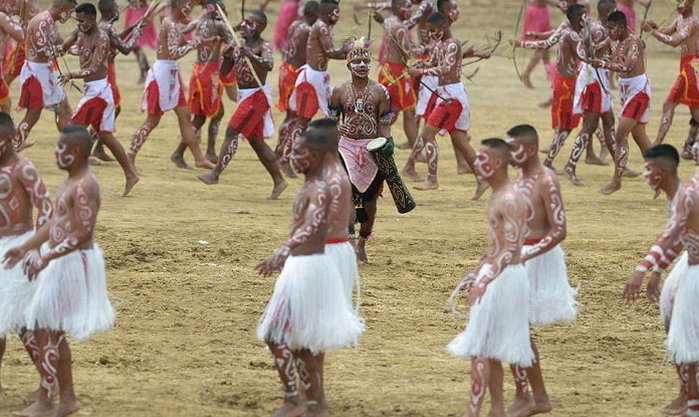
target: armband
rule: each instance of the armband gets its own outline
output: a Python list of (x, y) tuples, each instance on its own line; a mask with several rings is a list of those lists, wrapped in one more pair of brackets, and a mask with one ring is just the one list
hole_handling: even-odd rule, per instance
[(392, 125), (397, 115), (391, 110), (389, 110), (382, 114), (379, 118), (379, 124), (386, 126), (388, 126)]
[(335, 120), (336, 122), (339, 121), (341, 114), (341, 109), (337, 107), (329, 107), (329, 117)]

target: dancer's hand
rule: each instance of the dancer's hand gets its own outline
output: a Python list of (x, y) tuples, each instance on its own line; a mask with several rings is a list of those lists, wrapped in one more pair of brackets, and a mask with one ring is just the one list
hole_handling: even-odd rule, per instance
[(639, 296), (640, 285), (641, 285), (643, 279), (644, 273), (639, 271), (634, 271), (629, 277), (625, 286), (622, 296), (628, 301), (635, 301)]
[(485, 283), (481, 282), (473, 287), (471, 291), (467, 300), (467, 307), (472, 307), (480, 301), (482, 297), (485, 293), (487, 286)]
[(2, 261), (4, 264), (4, 269), (8, 270), (13, 268), (16, 265), (25, 257), (26, 251), (21, 247), (15, 247), (10, 249), (6, 252)]
[(39, 272), (46, 268), (48, 264), (48, 260), (43, 256), (39, 255), (38, 251), (33, 251), (28, 253), (25, 257), (24, 264), (24, 271), (30, 281), (32, 281), (38, 276)]
[(659, 285), (660, 281), (660, 272), (653, 272), (649, 280), (646, 288), (647, 292), (647, 297), (650, 302), (658, 302), (660, 295)]

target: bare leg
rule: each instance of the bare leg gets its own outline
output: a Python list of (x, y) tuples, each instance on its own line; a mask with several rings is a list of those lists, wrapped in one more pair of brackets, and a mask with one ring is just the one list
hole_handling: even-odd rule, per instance
[(663, 142), (672, 124), (674, 115), (675, 109), (679, 103), (665, 102), (663, 105), (663, 111), (659, 128), (654, 144), (659, 144)]
[[(4, 337), (0, 339), (0, 368), (1, 370), (2, 361), (6, 348), (6, 340)], [(1, 378), (0, 379), (0, 393), (4, 391), (4, 388), (2, 387)]]
[(216, 141), (218, 136), (220, 126), (224, 113), (223, 106), (221, 106), (219, 112), (210, 120), (207, 131), (207, 142), (206, 159), (214, 163), (218, 162), (218, 158), (215, 152)]
[(490, 381), (491, 371), (491, 365), (489, 359), (481, 357), (475, 357), (472, 359), (471, 376), (471, 389), (469, 410), (467, 412), (464, 417), (478, 417), (483, 400)]
[(154, 128), (158, 126), (161, 116), (148, 115), (144, 122), (135, 132), (132, 139), (129, 151), (127, 152), (127, 156), (131, 165), (135, 168), (135, 158), (140, 149), (143, 145)]
[(501, 362), (496, 360), (490, 360), (491, 367), (490, 376), (488, 383), (488, 388), (490, 392), (491, 402), (491, 408), (488, 414), (488, 417), (506, 417), (503, 398), (503, 370)]
[(58, 130), (60, 131), (64, 128), (71, 123), (71, 117), (72, 111), (66, 97), (59, 103), (55, 109), (56, 113), (56, 125)]
[(62, 341), (62, 337), (58, 338), (54, 338), (52, 333), (47, 330), (39, 330), (34, 332), (37, 338), (40, 351), (39, 370), (41, 377), (41, 385), (35, 402), (30, 405), (23, 410), (11, 413), (15, 416), (28, 417), (37, 417), (44, 416), (54, 411), (51, 396), (56, 390), (58, 381), (57, 374), (59, 363), (59, 346)]
[[(474, 168), (474, 164), (476, 157), (476, 153), (472, 146), (468, 143), (470, 138), (467, 132), (459, 130), (453, 130), (450, 134), (452, 144), (457, 154), (460, 154), (463, 160), (470, 169), (472, 173), (475, 172)], [(488, 183), (484, 181), (480, 181), (474, 174), (477, 184), (477, 188), (471, 200), (478, 200), (489, 187)]]
[[(420, 136), (423, 142), (427, 159), (428, 171), (428, 176), (422, 183), (415, 186), (415, 189), (420, 190), (435, 190), (439, 188), (437, 177), (437, 173), (439, 153), (435, 137), (439, 130), (438, 128), (428, 124), (426, 124), (421, 133)], [(415, 149), (418, 145), (416, 140), (416, 145), (413, 149), (408, 161), (412, 160), (414, 168), (414, 156), (418, 156)], [(407, 171), (408, 166), (407, 162), (404, 171)]]
[(211, 169), (216, 165), (205, 159), (199, 146), (199, 140), (193, 127), (191, 121), (191, 116), (189, 110), (185, 105), (174, 109), (178, 119), (181, 134), (183, 140), (194, 156), (195, 162), (195, 167)]
[(280, 127), (278, 141), (275, 152), (280, 158), (280, 168), (284, 174), (286, 176), (290, 178), (297, 178), (297, 176), (291, 167), (289, 161), (289, 157), (293, 143), (292, 138), (297, 135), (294, 132), (296, 125), (296, 117), (291, 112), (287, 112), (286, 118)]
[(150, 68), (146, 55), (140, 47), (133, 48), (134, 55), (136, 56), (138, 65), (141, 73), (137, 84), (144, 84), (148, 72)]
[(687, 137), (684, 144), (682, 152), (682, 158), (688, 160), (693, 160), (692, 150), (691, 149), (696, 140), (697, 134), (699, 134), (699, 124), (692, 119), (691, 118), (690, 125)]
[(120, 142), (114, 137), (112, 133), (106, 132), (101, 132), (99, 135), (100, 139), (110, 150), (122, 168), (125, 176), (126, 182), (123, 194), (122, 196), (127, 196), (132, 189), (139, 182), (139, 177), (134, 168), (131, 164)]
[(304, 417), (324, 417), (329, 416), (328, 410), (324, 408), (322, 404), (323, 394), (323, 387), (322, 378), (318, 368), (317, 359), (309, 350), (304, 349), (299, 351), (294, 352), (297, 359), (299, 374), (301, 380), (308, 399), (307, 404), (307, 410)]
[(584, 149), (592, 144), (590, 138), (599, 122), (599, 115), (591, 112), (585, 112), (582, 129), (579, 132), (575, 139), (568, 162), (564, 168), (564, 174), (574, 185), (579, 186), (583, 185), (582, 181), (577, 177), (576, 170), (577, 165)]
[(697, 363), (690, 363), (688, 364), (681, 364), (687, 367), (687, 409), (685, 413), (685, 417), (694, 417), (699, 416), (699, 373), (697, 373)]
[[(187, 148), (187, 146), (184, 140), (180, 140), (176, 149), (171, 155), (170, 159), (178, 168), (187, 169), (191, 169), (191, 167), (185, 162), (184, 157), (184, 153)], [(192, 126), (198, 136), (201, 134), (201, 129), (206, 122), (206, 117), (203, 115), (195, 115), (192, 119)]]
[(14, 149), (18, 151), (34, 145), (34, 142), (26, 142), (32, 129), (39, 119), (43, 110), (39, 109), (37, 110), (27, 109), (24, 117), (20, 123), (18, 124), (13, 142)]
[[(409, 178), (414, 181), (423, 181), (423, 180), (416, 171), (415, 166), (416, 159), (422, 152), (425, 147), (425, 142), (422, 135), (418, 136), (404, 167), (401, 172), (401, 176), (402, 175)], [(429, 126), (424, 126), (423, 131)]]
[(58, 343), (59, 351), (58, 370), (57, 374), (60, 393), (60, 403), (56, 409), (52, 417), (64, 417), (78, 411), (81, 406), (74, 393), (72, 375), (72, 357), (69, 345), (62, 332), (55, 332), (53, 337), (60, 342)]
[(676, 369), (680, 382), (679, 392), (677, 397), (669, 404), (661, 410), (662, 413), (670, 415), (680, 415), (684, 414), (687, 408), (687, 389), (688, 369), (687, 365), (676, 365)]
[(409, 109), (402, 109), (403, 117), (403, 126), (408, 142), (412, 148), (416, 140), (418, 133), (418, 128), (417, 119), (414, 107)]
[(570, 130), (566, 130), (556, 129), (554, 135), (550, 149), (546, 158), (543, 165), (555, 171), (557, 170), (553, 166), (553, 161), (562, 148), (566, 139), (570, 135)]
[(296, 363), (292, 351), (284, 344), (279, 345), (272, 342), (267, 343), (274, 357), (275, 365), (278, 372), (284, 388), (284, 399), (282, 405), (273, 413), (272, 417), (295, 417), (303, 415), (306, 408), (299, 395), (295, 372)]
[(637, 124), (635, 120), (628, 118), (622, 116), (615, 137), (615, 168), (613, 177), (611, 182), (605, 186), (600, 191), (604, 194), (611, 194), (621, 188), (621, 179), (626, 167), (628, 160), (629, 149), (628, 144), (628, 134), (634, 129)]
[(224, 142), (219, 153), (219, 159), (214, 169), (209, 173), (198, 176), (200, 180), (209, 185), (218, 183), (221, 172), (224, 170), (237, 151), (238, 145), (238, 132), (234, 129), (228, 127), (226, 133)]
[(364, 222), (360, 223), (359, 239), (357, 246), (357, 258), (360, 264), (367, 264), (369, 263), (366, 251), (366, 244), (372, 233), (376, 217), (378, 195), (371, 200), (363, 202), (363, 206), (366, 212), (368, 219)]
[[(531, 345), (535, 355), (535, 360), (532, 367), (526, 369), (516, 365), (512, 365), (511, 369), (514, 376), (516, 387), (516, 395), (515, 400), (507, 413), (507, 417), (527, 417), (535, 414), (548, 413), (553, 409), (548, 395), (546, 391), (540, 366), (540, 359), (538, 350), (533, 339), (531, 339)], [(532, 394), (530, 394), (527, 383), (531, 383)]]
[(279, 168), (278, 157), (265, 141), (260, 138), (255, 139), (249, 139), (249, 143), (272, 178), (274, 183), (273, 190), (268, 199), (276, 200), (287, 187), (288, 183), (284, 179)]
[[(40, 348), (34, 332), (22, 329), (19, 334), (20, 339), (31, 360), (41, 375), (40, 362)], [(38, 400), (41, 383), (39, 386), (32, 394), (25, 398), (25, 403), (30, 404)]]
[(521, 79), (524, 84), (527, 88), (533, 89), (534, 87), (530, 79), (531, 73), (538, 63), (542, 60), (544, 55), (547, 51), (542, 51), (536, 50), (533, 55), (524, 71), (522, 72)]

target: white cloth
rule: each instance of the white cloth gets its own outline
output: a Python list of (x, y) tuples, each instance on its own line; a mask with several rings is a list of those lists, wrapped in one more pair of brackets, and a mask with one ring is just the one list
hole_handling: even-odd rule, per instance
[[(52, 62), (44, 63), (33, 62), (26, 60), (21, 70), (20, 79), (22, 88), (29, 88), (28, 82), (31, 78), (35, 78), (40, 85), (44, 108), (49, 108), (58, 105), (65, 97), (65, 93), (63, 89), (59, 84), (57, 74), (56, 76), (55, 68)], [(22, 107), (21, 99), (17, 106)]]
[(699, 265), (688, 265), (682, 274), (677, 277), (677, 287), (667, 340), (667, 349), (672, 361), (677, 364), (687, 364), (699, 361)]
[[(527, 260), (525, 264), (530, 285), (529, 323), (535, 326), (546, 325), (559, 322), (570, 322), (575, 319), (578, 306), (575, 297), (578, 291), (569, 285), (564, 254), (559, 244), (557, 246), (543, 254)], [(534, 246), (524, 245), (522, 249), (523, 254)]]
[(330, 115), (329, 108), (328, 106), (332, 91), (332, 86), (330, 83), (330, 77), (328, 71), (319, 71), (312, 68), (307, 64), (305, 64), (299, 69), (299, 73), (289, 101), (289, 106), (292, 110), (297, 111), (299, 110), (297, 100), (297, 90), (300, 84), (309, 83), (314, 89), (317, 97), (319, 109), (323, 115), (328, 116)]
[[(621, 109), (620, 116), (631, 117), (631, 114), (640, 114), (639, 123), (648, 123), (651, 109), (650, 100), (648, 100), (647, 104), (644, 100), (640, 99), (640, 95), (645, 94), (650, 99), (651, 95), (651, 84), (645, 73), (637, 76), (629, 78), (619, 78), (620, 98), (622, 108)], [(643, 108), (637, 109), (633, 106), (643, 106)]]
[(145, 111), (148, 107), (148, 89), (152, 82), (156, 83), (159, 93), (159, 106), (161, 111), (164, 112), (175, 109), (180, 100), (181, 85), (178, 62), (170, 60), (156, 60), (148, 72), (145, 84), (144, 97), (140, 108)]
[(272, 116), (272, 96), (269, 87), (266, 85), (261, 88), (260, 87), (252, 88), (239, 88), (237, 93), (238, 95), (238, 107), (242, 106), (245, 100), (249, 98), (258, 91), (262, 90), (262, 91), (267, 99), (268, 108), (264, 116), (263, 137), (266, 138), (270, 138), (275, 132), (274, 122)]
[(432, 91), (436, 91), (439, 85), (439, 77), (437, 76), (425, 75), (421, 77), (421, 84), (419, 85), (417, 105), (416, 106), (416, 114), (419, 118), (424, 116), (430, 99), (433, 94)]
[(456, 129), (464, 131), (468, 131), (471, 127), (470, 118), (470, 111), (471, 111), (465, 86), (460, 82), (450, 84), (437, 87), (437, 93), (442, 97), (437, 99), (437, 104), (438, 106), (444, 101), (440, 98), (447, 99), (457, 100), (461, 104), (462, 108), (460, 115), (455, 124)]
[[(32, 298), (36, 287), (35, 281), (29, 281), (23, 271), (23, 263), (19, 262), (11, 270), (6, 270), (0, 269), (0, 338), (12, 333), (16, 333), (22, 328), (26, 326), (24, 313)], [(5, 237), (0, 238), (0, 259), (3, 259), (6, 252), (10, 249), (19, 246), (29, 239), (34, 234), (33, 230), (20, 235)], [(4, 267), (0, 264), (0, 268)]]
[(323, 253), (303, 256), (290, 256), (286, 261), (282, 271), (275, 285), (274, 291), (257, 328), (257, 336), (262, 340), (286, 344), (291, 350), (308, 349), (314, 353), (325, 352), (354, 345), (364, 330), (363, 322), (347, 302), (340, 273), (332, 259)]
[[(78, 104), (73, 114), (73, 119), (77, 116), (79, 120), (82, 112), (90, 112), (90, 106), (94, 106), (98, 109), (102, 109), (103, 105), (102, 115), (97, 132), (115, 132), (116, 107), (111, 86), (107, 78), (84, 83), (84, 95)], [(104, 103), (95, 103), (100, 101)]]
[(677, 290), (678, 279), (685, 274), (688, 267), (688, 254), (685, 250), (678, 259), (677, 258), (672, 269), (664, 282), (659, 301), (660, 307), (660, 313), (663, 323), (668, 323), (672, 316), (672, 312)]
[[(466, 358), (473, 357), (482, 357), (494, 359), (526, 367), (531, 366), (534, 360), (534, 354), (531, 347), (528, 317), (529, 309), (529, 283), (525, 267), (521, 264), (509, 266), (487, 286), (485, 293), (479, 302), (471, 308), (466, 329), (455, 338), (446, 348), (452, 355)], [(479, 272), (475, 285), (482, 280), (488, 266), (484, 266)]]
[[(95, 243), (91, 249), (78, 250), (52, 260), (45, 269), (41, 271), (36, 279), (37, 287), (31, 302), (25, 312), (25, 319), (29, 329), (46, 329), (63, 331), (76, 340), (86, 339), (95, 333), (110, 329), (114, 323), (115, 312), (109, 300), (106, 285), (105, 266), (102, 251)], [(42, 253), (48, 250), (48, 244), (43, 244)]]
[(592, 99), (601, 100), (601, 112), (605, 113), (612, 110), (612, 98), (607, 71), (600, 69), (595, 69), (591, 64), (582, 63), (579, 68), (576, 83), (573, 114), (583, 114), (582, 103), (583, 94), (587, 88), (597, 88), (599, 91), (599, 96)]
[(342, 279), (343, 291), (349, 305), (352, 306), (353, 302), (353, 290), (357, 295), (355, 302), (355, 311), (358, 311), (359, 306), (360, 286), (360, 280), (355, 249), (349, 241), (338, 243), (326, 243), (325, 248), (325, 252), (337, 266)]

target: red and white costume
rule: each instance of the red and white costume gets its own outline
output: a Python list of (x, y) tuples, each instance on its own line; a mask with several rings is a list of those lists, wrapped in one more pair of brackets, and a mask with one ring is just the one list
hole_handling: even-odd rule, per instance
[(553, 98), (551, 113), (552, 123), (552, 129), (571, 130), (578, 126), (580, 119), (580, 115), (573, 112), (576, 81), (576, 78), (568, 78), (556, 72), (554, 79)]
[(71, 118), (73, 123), (85, 126), (92, 126), (96, 132), (104, 132), (113, 133), (115, 129), (116, 107), (114, 101), (112, 88), (107, 78), (84, 83), (84, 95), (78, 104)]
[(279, 111), (284, 113), (288, 111), (290, 98), (294, 90), (300, 69), (285, 60), (282, 64), (280, 68), (278, 85), (279, 89), (279, 99), (276, 106)]
[(49, 108), (58, 105), (65, 97), (65, 93), (62, 87), (59, 85), (53, 62), (44, 63), (40, 63), (29, 61), (25, 61), (20, 74), (21, 82), (20, 98), (18, 104), (20, 108), (37, 110), (45, 108)]
[(598, 69), (597, 72), (590, 64), (582, 63), (580, 66), (576, 82), (575, 93), (574, 106), (573, 110), (574, 114), (582, 114), (586, 111), (598, 114), (603, 114), (612, 110), (612, 97), (610, 93), (609, 80), (606, 71)]
[(648, 122), (650, 114), (651, 84), (645, 73), (631, 78), (619, 78), (620, 98), (622, 108), (619, 116), (630, 118), (644, 124)]
[(147, 75), (145, 86), (144, 97), (142, 102), (141, 109), (150, 115), (159, 116), (170, 110), (187, 105), (186, 99), (180, 78), (178, 62), (169, 60), (156, 60)]
[(438, 96), (435, 107), (427, 119), (427, 123), (433, 126), (450, 132), (454, 130), (459, 130), (467, 132), (470, 128), (470, 106), (464, 85), (460, 82), (441, 86), (436, 89)]
[(196, 62), (190, 78), (189, 89), (189, 108), (192, 115), (202, 115), (208, 117), (212, 117), (217, 115), (223, 106), (222, 98), (223, 90), (223, 85), (221, 81), (219, 72), (220, 62)]
[(319, 110), (325, 116), (329, 115), (328, 103), (332, 92), (332, 87), (330, 84), (330, 77), (327, 71), (320, 71), (313, 69), (307, 64), (300, 68), (294, 89), (291, 95), (288, 107), (298, 115), (306, 119), (312, 119)]
[(4, 60), (4, 74), (10, 77), (16, 77), (21, 74), (21, 70), (23, 66), (26, 59), (26, 42), (20, 42), (15, 44), (9, 53), (6, 53)]
[(274, 134), (275, 130), (271, 109), (272, 103), (271, 95), (268, 86), (261, 88), (238, 88), (238, 105), (229, 122), (229, 126), (241, 133), (248, 139), (265, 139), (270, 137)]
[(699, 71), (699, 56), (685, 56), (681, 58), (680, 72), (673, 85), (666, 101), (674, 103), (680, 103), (686, 105), (691, 109), (699, 108), (699, 78), (697, 74)]
[(416, 109), (416, 115), (419, 117), (423, 117), (427, 119), (436, 105), (437, 97), (432, 91), (436, 91), (439, 85), (439, 76), (423, 75), (421, 78), (421, 82), (419, 86)]

